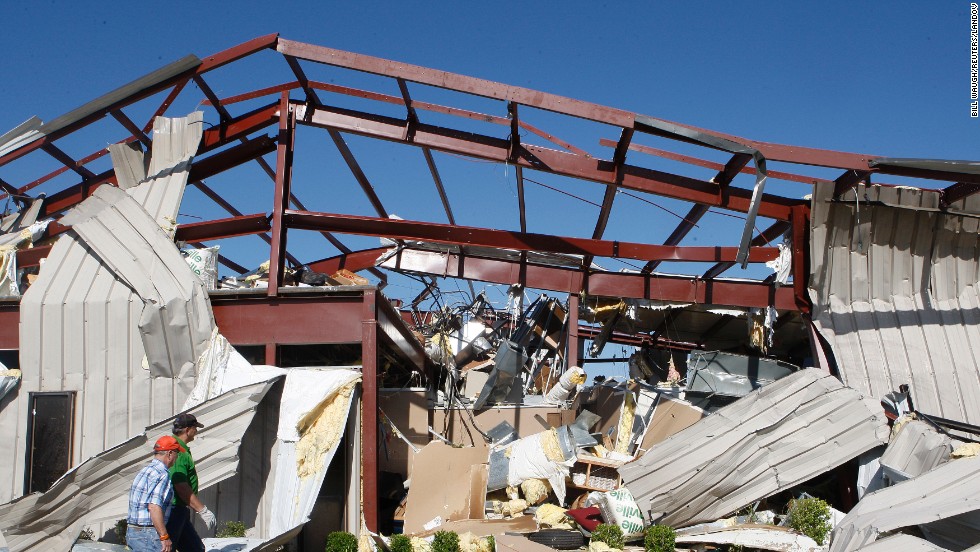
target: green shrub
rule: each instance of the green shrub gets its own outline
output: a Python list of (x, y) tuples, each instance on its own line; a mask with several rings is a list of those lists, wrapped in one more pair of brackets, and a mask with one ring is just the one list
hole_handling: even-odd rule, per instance
[(665, 525), (654, 525), (646, 529), (644, 536), (644, 547), (647, 552), (673, 552), (675, 548), (675, 541), (676, 533), (674, 529)]
[(490, 534), (487, 538), (490, 550), (495, 551), (496, 549), (494, 536)]
[(357, 552), (358, 548), (358, 542), (356, 537), (352, 533), (341, 531), (330, 533), (327, 538), (325, 552)]
[(240, 521), (227, 521), (222, 527), (217, 530), (216, 535), (217, 538), (227, 538), (246, 537), (246, 527), (244, 523)]
[(391, 535), (389, 548), (391, 552), (413, 552), (413, 550), (410, 538), (402, 534)]
[(591, 542), (603, 542), (612, 548), (623, 549), (625, 545), (624, 535), (621, 528), (617, 525), (604, 523), (599, 525), (592, 531)]
[(432, 552), (460, 552), (459, 543), (459, 538), (458, 534), (452, 531), (439, 531), (435, 533), (431, 548), (432, 548)]
[(817, 544), (822, 545), (826, 537), (831, 530), (829, 505), (824, 500), (816, 498), (806, 498), (793, 501), (789, 514), (789, 526), (795, 530), (813, 539)]
[(95, 541), (93, 529), (83, 529), (85, 530), (80, 531), (79, 535), (76, 540), (79, 541)]
[(128, 526), (126, 518), (117, 521), (114, 527), (114, 533), (118, 542), (119, 543), (125, 545), (126, 543), (126, 535)]

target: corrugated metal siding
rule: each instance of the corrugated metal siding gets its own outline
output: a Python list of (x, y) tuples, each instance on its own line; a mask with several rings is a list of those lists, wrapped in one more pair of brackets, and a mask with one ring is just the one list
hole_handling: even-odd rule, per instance
[[(129, 489), (136, 474), (149, 460), (153, 442), (158, 436), (170, 433), (171, 418), (146, 428), (145, 432), (88, 460), (64, 476), (46, 493), (26, 496), (14, 502), (0, 506), (0, 523), (11, 550), (27, 552), (35, 551), (68, 550), (83, 526), (103, 521), (112, 522), (126, 516)], [(244, 387), (228, 392), (191, 410), (207, 425), (192, 445), (202, 485), (212, 485), (234, 474), (238, 463), (238, 451), (242, 436), (252, 420), (258, 405), (275, 380)]]
[(833, 531), (830, 552), (851, 552), (875, 541), (879, 534), (897, 529), (949, 518), (980, 509), (980, 457), (950, 461), (920, 476), (867, 495), (845, 516)]
[(836, 378), (816, 369), (804, 369), (749, 394), (653, 447), (643, 456), (619, 469), (625, 484), (645, 512), (666, 513), (660, 523), (678, 527), (715, 520), (757, 500), (821, 474), (885, 442), (889, 436), (885, 417), (878, 402), (842, 385)]
[[(30, 391), (76, 391), (75, 426), (72, 460), (73, 465), (131, 437), (154, 421), (171, 417), (180, 407), (194, 382), (193, 372), (184, 375), (189, 379), (153, 378), (142, 365), (145, 353), (139, 328), (145, 305), (130, 284), (141, 277), (130, 273), (127, 278), (120, 277), (106, 259), (120, 261), (130, 246), (116, 249), (94, 246), (73, 230), (68, 232), (55, 243), (36, 281), (21, 300), (20, 357), (23, 379), (14, 399), (0, 411), (0, 439), (11, 445), (0, 450), (0, 502), (6, 502), (23, 493), (28, 400)], [(158, 185), (173, 189), (164, 194), (145, 198), (144, 210), (130, 200), (122, 208), (123, 219), (149, 219), (147, 211), (163, 216), (161, 204), (170, 205), (169, 217), (173, 219), (189, 170), (185, 153), (178, 150), (170, 161), (176, 168), (161, 182), (130, 188), (129, 193), (140, 192), (144, 186)], [(158, 276), (174, 277), (161, 272), (170, 270), (162, 258), (179, 258), (175, 245), (158, 227), (154, 232), (143, 232), (151, 239), (154, 261), (141, 257), (142, 265), (153, 269), (143, 274), (140, 287)], [(170, 124), (167, 128), (189, 135), (178, 142), (199, 144), (202, 124)], [(198, 324), (212, 318), (209, 304), (205, 311), (189, 317)], [(173, 263), (173, 270), (187, 270), (188, 282), (197, 280), (181, 258), (179, 265)], [(173, 343), (169, 344), (189, 355), (196, 347)], [(166, 166), (171, 145), (160, 155), (159, 166)], [(138, 238), (143, 234), (124, 228), (113, 228), (112, 232), (133, 232)], [(156, 137), (163, 144), (173, 142), (173, 138)], [(164, 304), (174, 298), (165, 294)]]
[(921, 421), (910, 421), (902, 426), (899, 432), (889, 443), (880, 460), (881, 465), (897, 470), (910, 477), (916, 477), (947, 461), (952, 450), (952, 441), (948, 436), (941, 434), (928, 424)]
[(832, 347), (844, 383), (876, 398), (909, 383), (917, 410), (948, 418), (980, 425), (980, 348), (973, 344), (980, 343), (980, 220), (974, 214), (980, 212), (980, 198), (970, 197), (950, 207), (953, 214), (938, 211), (939, 195), (934, 191), (880, 186), (858, 187), (857, 198), (849, 191), (840, 202), (830, 202), (834, 186), (816, 185), (812, 206), (811, 273), (810, 294), (814, 304), (813, 322)]
[(951, 552), (947, 549), (943, 548), (934, 545), (924, 540), (914, 536), (905, 534), (897, 534), (863, 547), (858, 550), (861, 552), (894, 552), (898, 551), (905, 552)]

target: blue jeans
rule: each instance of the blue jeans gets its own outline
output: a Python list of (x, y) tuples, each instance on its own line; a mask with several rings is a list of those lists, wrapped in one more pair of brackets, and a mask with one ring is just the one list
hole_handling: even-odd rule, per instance
[(204, 544), (194, 528), (191, 518), (191, 511), (189, 507), (175, 505), (170, 512), (170, 516), (166, 524), (167, 530), (173, 543), (173, 548), (178, 552), (205, 552)]
[(126, 544), (135, 552), (161, 552), (162, 546), (157, 530), (153, 527), (141, 527), (128, 525), (126, 535)]

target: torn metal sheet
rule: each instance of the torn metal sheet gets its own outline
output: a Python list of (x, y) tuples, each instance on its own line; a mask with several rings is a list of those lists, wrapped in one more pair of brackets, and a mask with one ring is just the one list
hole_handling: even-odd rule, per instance
[(21, 371), (18, 369), (8, 369), (0, 362), (0, 399), (1, 399), (17, 386), (21, 379), (22, 375)]
[(688, 363), (688, 378), (687, 391), (691, 392), (732, 397), (740, 397), (795, 372), (798, 368), (787, 363), (766, 358), (732, 354), (720, 352), (710, 352), (692, 351)]
[(880, 464), (891, 481), (896, 482), (915, 477), (927, 472), (948, 460), (953, 447), (952, 440), (946, 435), (940, 433), (924, 421), (912, 420), (902, 425), (897, 434), (892, 438), (880, 459)]
[(705, 530), (695, 532), (679, 531), (675, 541), (678, 545), (707, 544), (734, 546), (739, 546), (754, 550), (762, 550), (780, 552), (819, 552), (826, 549), (811, 538), (786, 528), (766, 525), (742, 525), (722, 528), (712, 527)]
[(817, 369), (804, 369), (755, 391), (652, 447), (644, 456), (619, 468), (624, 482), (648, 516), (664, 515), (660, 523), (677, 526), (716, 520), (758, 500), (793, 486), (831, 469), (886, 441), (888, 436), (887, 421), (878, 402), (842, 385), (837, 379)]
[[(152, 155), (143, 180), (126, 190), (150, 215), (171, 237), (176, 226), (176, 215), (188, 180), (191, 162), (199, 146), (203, 132), (203, 112), (196, 111), (183, 118), (157, 117), (154, 121)], [(117, 171), (124, 170), (135, 179), (144, 169), (144, 160), (136, 156), (113, 156), (113, 162)], [(116, 165), (118, 160), (123, 166)]]
[[(150, 460), (153, 442), (160, 434), (170, 434), (172, 417), (150, 426), (142, 433), (87, 460), (63, 476), (46, 493), (29, 495), (0, 506), (0, 524), (11, 549), (23, 552), (57, 550), (68, 550), (84, 525), (121, 519), (126, 515), (129, 490), (136, 473)], [(238, 449), (243, 434), (253, 418), (256, 407), (274, 382), (269, 381), (237, 389), (221, 395), (191, 410), (199, 419), (207, 421), (207, 431), (201, 433), (194, 443), (195, 457), (207, 460), (198, 464), (198, 472), (203, 486), (210, 486), (234, 474), (238, 463)]]
[[(75, 390), (78, 421), (71, 464), (77, 464), (132, 436), (154, 421), (172, 416), (196, 382), (194, 364), (206, 347), (214, 325), (207, 294), (170, 239), (148, 212), (157, 213), (175, 192), (162, 189), (185, 186), (182, 178), (168, 178), (165, 182), (145, 183), (125, 191), (104, 185), (63, 220), (80, 224), (62, 235), (53, 246), (37, 278), (21, 300), (19, 337), (21, 367), (25, 375), (19, 395), (0, 412), (0, 438), (15, 445), (0, 451), (0, 479), (24, 481), (26, 440), (18, 435), (26, 426), (29, 392)], [(151, 185), (161, 188), (160, 193), (147, 194), (143, 206), (127, 196)], [(201, 124), (182, 125), (194, 141), (200, 139)], [(11, 500), (16, 490), (0, 487), (0, 501)], [(166, 138), (160, 141), (160, 164), (169, 156)], [(170, 218), (176, 217), (176, 205), (171, 202), (173, 210), (165, 214)]]
[(126, 285), (135, 291), (145, 305), (139, 323), (151, 375), (155, 377), (181, 377), (192, 372), (194, 364), (204, 350), (215, 326), (206, 289), (187, 264), (171, 240), (146, 215), (146, 211), (126, 192), (110, 186), (102, 186), (84, 202), (62, 218), (62, 223), (71, 226), (91, 252)]
[[(20, 210), (4, 217), (0, 221), (0, 234), (5, 234), (18, 233), (33, 226), (36, 222), (44, 203), (44, 193), (36, 198), (30, 200), (29, 204)], [(11, 236), (4, 235), (0, 237), (0, 246), (5, 245), (10, 245)], [(32, 236), (36, 241), (36, 237), (32, 228)]]
[[(284, 375), (286, 380), (279, 404), (279, 416), (273, 452), (273, 467), (265, 490), (251, 490), (271, 497), (268, 516), (259, 516), (260, 524), (254, 528), (257, 539), (248, 546), (267, 545), (307, 522), (330, 464), (338, 449), (361, 377), (361, 371), (347, 367), (341, 368), (319, 367), (285, 369), (271, 366), (251, 365), (216, 331), (200, 363), (201, 370), (196, 387), (190, 393), (185, 409), (228, 390)], [(259, 548), (241, 548), (248, 551)]]
[(894, 552), (898, 551), (905, 552), (950, 552), (948, 549), (937, 546), (927, 541), (911, 535), (905, 534), (897, 534), (886, 538), (882, 539), (858, 549), (861, 552)]
[(31, 118), (17, 126), (0, 136), (0, 156), (4, 155), (36, 140), (44, 136), (40, 130), (43, 125), (42, 120), (36, 116), (32, 116)]
[(917, 411), (976, 425), (980, 423), (980, 356), (970, 353), (980, 338), (980, 218), (980, 198), (971, 195), (955, 204), (961, 215), (940, 211), (940, 191), (896, 187), (859, 185), (834, 201), (834, 185), (816, 184), (812, 201), (809, 293), (813, 303), (813, 323), (831, 347), (841, 377), (846, 384), (878, 399), (908, 383)]
[[(932, 523), (980, 510), (980, 493), (976, 493), (980, 485), (980, 456), (949, 461), (924, 474), (867, 495), (853, 508), (835, 528), (832, 533), (830, 552), (850, 552), (874, 542), (880, 534), (906, 527)], [(976, 540), (961, 543), (960, 549), (976, 544)]]
[(736, 260), (744, 270), (748, 265), (748, 252), (755, 227), (755, 221), (763, 199), (765, 183), (768, 176), (765, 158), (759, 150), (751, 146), (705, 132), (647, 116), (637, 115), (635, 118), (637, 129), (654, 134), (692, 142), (732, 153), (752, 156), (756, 171), (756, 177)]

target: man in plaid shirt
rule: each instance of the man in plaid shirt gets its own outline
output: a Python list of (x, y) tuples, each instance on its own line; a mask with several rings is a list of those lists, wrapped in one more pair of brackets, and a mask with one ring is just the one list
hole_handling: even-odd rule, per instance
[(128, 546), (136, 552), (172, 552), (172, 543), (166, 529), (166, 522), (171, 509), (173, 493), (168, 470), (174, 463), (181, 448), (176, 439), (168, 435), (160, 438), (155, 442), (153, 460), (138, 473), (130, 490), (127, 520), (128, 525), (126, 537)]

